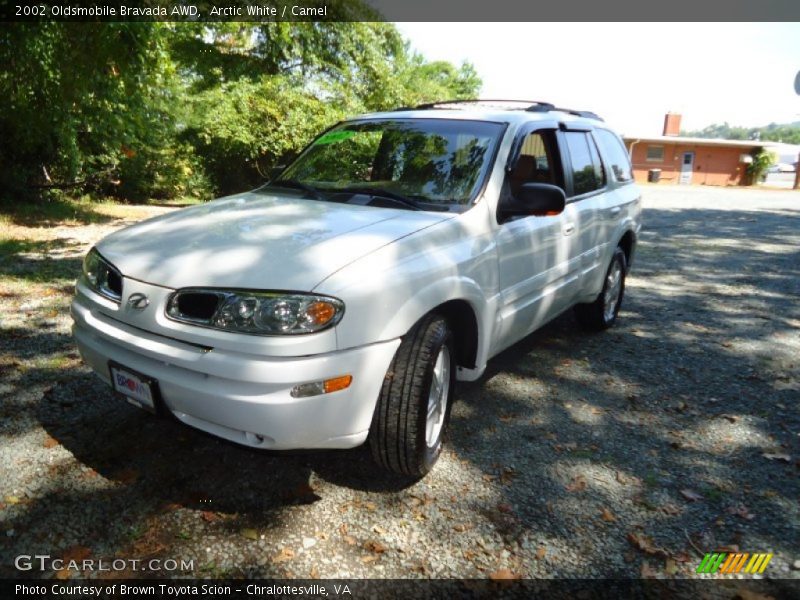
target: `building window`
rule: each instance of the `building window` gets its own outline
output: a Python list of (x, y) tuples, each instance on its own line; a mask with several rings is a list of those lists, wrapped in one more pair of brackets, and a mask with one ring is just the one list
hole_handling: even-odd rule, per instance
[(664, 146), (658, 146), (648, 145), (647, 148), (646, 160), (656, 162), (663, 162), (664, 158)]

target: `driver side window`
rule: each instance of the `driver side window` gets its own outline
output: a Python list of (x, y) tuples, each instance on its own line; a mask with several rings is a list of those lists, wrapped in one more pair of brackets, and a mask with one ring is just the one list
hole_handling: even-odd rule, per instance
[(558, 186), (563, 188), (560, 173), (557, 167), (555, 132), (550, 130), (539, 130), (529, 134), (523, 141), (517, 161), (508, 178), (511, 194), (515, 195), (524, 183), (545, 183)]

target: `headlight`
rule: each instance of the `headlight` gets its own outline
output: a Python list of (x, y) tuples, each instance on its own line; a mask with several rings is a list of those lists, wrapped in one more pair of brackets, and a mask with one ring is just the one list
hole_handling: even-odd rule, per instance
[(332, 326), (339, 322), (344, 312), (344, 305), (339, 299), (313, 294), (290, 294), (278, 292), (255, 292), (244, 290), (185, 289), (172, 293), (167, 306), (167, 316), (174, 320), (229, 331), (259, 335), (291, 335), (317, 332)]
[(83, 270), (84, 280), (89, 287), (97, 293), (116, 302), (120, 302), (122, 290), (122, 277), (118, 270), (103, 258), (95, 248), (92, 248), (83, 261)]

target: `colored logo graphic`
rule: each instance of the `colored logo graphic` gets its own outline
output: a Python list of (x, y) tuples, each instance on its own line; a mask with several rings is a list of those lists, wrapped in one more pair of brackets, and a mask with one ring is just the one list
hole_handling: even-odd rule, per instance
[(754, 554), (744, 553), (707, 553), (696, 570), (696, 573), (718, 573), (728, 574), (743, 573), (758, 574), (763, 573), (774, 554), (758, 553)]

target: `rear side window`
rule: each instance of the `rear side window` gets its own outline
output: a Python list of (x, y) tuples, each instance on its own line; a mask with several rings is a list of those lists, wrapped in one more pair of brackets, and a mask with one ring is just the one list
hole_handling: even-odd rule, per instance
[(605, 185), (605, 176), (600, 157), (593, 140), (586, 132), (566, 132), (565, 137), (571, 164), (573, 181), (573, 195), (577, 196), (600, 189)]
[(603, 129), (595, 129), (595, 136), (604, 156), (606, 163), (608, 164), (613, 175), (613, 179), (618, 182), (628, 182), (633, 180), (631, 166), (628, 154), (620, 139), (613, 132)]

